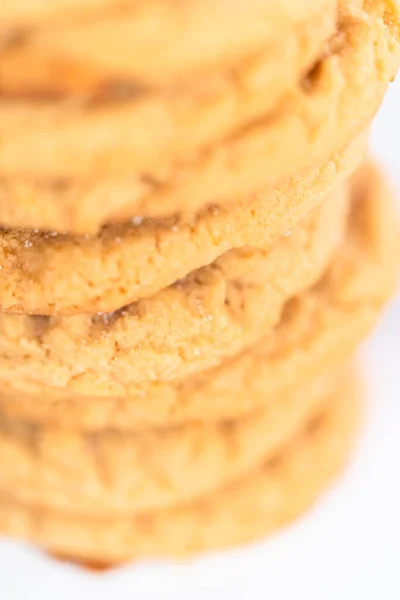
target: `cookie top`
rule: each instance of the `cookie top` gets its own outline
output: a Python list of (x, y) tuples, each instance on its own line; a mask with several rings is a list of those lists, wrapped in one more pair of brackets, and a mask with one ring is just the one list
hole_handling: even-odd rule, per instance
[(286, 182), (273, 191), (241, 200), (227, 208), (215, 206), (186, 218), (134, 220), (131, 224), (108, 226), (94, 236), (87, 237), (21, 230), (0, 230), (0, 305), (4, 311), (31, 313), (42, 315), (113, 311), (140, 299), (152, 296), (197, 269), (211, 263), (228, 250), (250, 246), (268, 251), (274, 243), (318, 205), (331, 189), (351, 173), (364, 155), (367, 135), (365, 131), (346, 149), (336, 154), (326, 163)]
[[(261, 47), (236, 59), (233, 64), (181, 76), (179, 81), (145, 83), (134, 78), (125, 80), (94, 65), (91, 70), (86, 61), (78, 72), (65, 60), (59, 65), (60, 57), (45, 45), (41, 50), (50, 53), (46, 60), (57, 64), (47, 64), (39, 49), (15, 43), (3, 51), (0, 66), (0, 77), (2, 84), (2, 101), (0, 105), (0, 129), (4, 134), (11, 129), (15, 135), (23, 120), (25, 130), (32, 129), (30, 139), (37, 149), (46, 153), (46, 139), (49, 125), (55, 137), (55, 123), (64, 130), (58, 142), (70, 155), (69, 161), (75, 162), (77, 147), (92, 145), (99, 174), (77, 184), (86, 188), (79, 191), (72, 180), (23, 172), (10, 180), (4, 171), (1, 180), (0, 222), (6, 225), (77, 231), (92, 231), (108, 220), (132, 217), (129, 207), (138, 190), (146, 191), (150, 173), (129, 173), (122, 178), (120, 173), (110, 179), (106, 162), (112, 146), (122, 160), (126, 144), (131, 145), (135, 153), (181, 157), (186, 161), (192, 153), (223, 138), (272, 107), (282, 95), (295, 86), (315, 60), (323, 44), (335, 30), (336, 8), (334, 0), (320, 0), (308, 14), (305, 23), (296, 21), (287, 31), (274, 28), (272, 18), (261, 19), (251, 11), (288, 11), (277, 4), (257, 0), (246, 7), (244, 19), (236, 30), (243, 41), (247, 33), (243, 25), (249, 18), (258, 28), (274, 30), (274, 41), (264, 38)], [(141, 27), (140, 14), (150, 12), (157, 21), (157, 15), (147, 3), (135, 9), (133, 18), (146, 35), (131, 36), (132, 24), (127, 23), (125, 11), (121, 23), (128, 36), (130, 47), (134, 43), (134, 60), (131, 50), (122, 49), (122, 54), (129, 64), (143, 65), (144, 57), (138, 50), (139, 39), (150, 41), (154, 35), (164, 51), (153, 53), (155, 57), (166, 57), (165, 47), (175, 53), (180, 42), (187, 48), (180, 58), (190, 57), (182, 31), (173, 42), (166, 44), (160, 35), (162, 24), (158, 22), (150, 27), (145, 17)], [(212, 20), (226, 3), (213, 3), (215, 10), (210, 10), (209, 2), (196, 2), (196, 6)], [(187, 13), (185, 21), (197, 16), (189, 10), (191, 2), (178, 2), (178, 12)], [(204, 49), (212, 53), (214, 49), (208, 32), (201, 40)], [(174, 21), (170, 5), (163, 0), (157, 4)], [(107, 51), (106, 58), (117, 57), (119, 44), (113, 44), (113, 53)], [(243, 11), (244, 5), (236, 2), (230, 16)], [(203, 27), (208, 24), (195, 18), (191, 25)], [(107, 19), (108, 26), (115, 35), (116, 24)], [(105, 44), (101, 41), (101, 48), (110, 47), (110, 31)], [(187, 22), (182, 29), (190, 36)], [(217, 37), (221, 28), (211, 28)], [(79, 160), (76, 164), (76, 175), (80, 174)], [(257, 38), (249, 37), (257, 47)], [(54, 71), (64, 74), (54, 78)], [(91, 50), (85, 50), (85, 59)], [(235, 44), (228, 44), (230, 51)]]
[[(178, 1), (158, 0), (106, 2), (92, 0), (76, 3), (50, 2), (24, 2), (24, 6), (1, 6), (0, 11), (0, 26), (3, 32), (1, 83), (4, 93), (48, 95), (59, 92), (90, 93), (116, 82), (139, 91), (182, 82), (216, 70), (233, 68), (240, 62), (266, 49), (280, 44), (280, 40), (295, 35), (322, 11), (329, 7), (332, 15), (336, 8), (336, 0), (297, 0), (289, 4), (283, 0), (249, 0), (245, 5), (235, 0), (194, 0)], [(56, 73), (63, 76), (57, 81)]]
[(343, 465), (352, 443), (359, 415), (359, 397), (351, 381), (347, 381), (346, 388), (334, 394), (326, 401), (326, 408), (316, 413), (303, 430), (273, 457), (269, 458), (237, 482), (193, 502), (158, 511), (126, 516), (118, 515), (108, 517), (78, 516), (15, 501), (9, 489), (3, 489), (0, 494), (0, 532), (34, 542), (49, 550), (77, 560), (96, 560), (112, 563), (137, 558), (184, 555), (245, 543), (270, 533), (298, 516), (315, 500), (321, 489)]
[[(247, 242), (243, 248), (230, 250), (212, 263), (193, 272), (183, 279), (152, 297), (138, 301), (115, 313), (48, 318), (5, 314), (0, 314), (0, 356), (13, 357), (21, 369), (30, 371), (44, 383), (68, 386), (78, 376), (92, 381), (136, 383), (173, 380), (217, 365), (255, 342), (278, 321), (284, 302), (317, 281), (329, 263), (341, 240), (345, 227), (349, 202), (345, 187), (338, 187), (324, 203), (292, 230), (287, 230), (271, 249), (268, 210), (264, 218), (252, 209), (244, 209), (240, 217), (245, 223), (247, 214), (253, 215), (254, 234), (252, 238), (252, 224), (242, 225), (248, 227)], [(265, 234), (266, 244), (259, 243), (260, 249), (249, 244), (257, 244), (257, 231), (261, 242)], [(218, 231), (218, 227), (205, 232), (214, 240), (213, 232)], [(124, 285), (118, 279), (115, 285)], [(191, 242), (196, 245), (194, 235)]]
[(32, 425), (28, 422), (7, 419), (0, 412), (0, 489), (10, 489), (16, 501), (77, 515), (108, 516), (158, 510), (176, 504), (182, 504), (222, 488), (243, 476), (262, 461), (280, 451), (304, 426), (324, 404), (329, 396), (342, 385), (349, 373), (345, 372), (325, 373), (294, 394), (281, 396), (264, 411), (258, 411), (241, 420), (204, 424), (189, 424), (162, 430), (156, 429), (139, 432), (124, 432), (110, 429), (95, 433), (85, 433), (48, 426)]
[[(394, 290), (398, 276), (399, 236), (393, 199), (381, 178), (372, 166), (367, 166), (355, 177), (353, 192), (356, 198), (347, 236), (325, 275), (315, 286), (285, 303), (279, 321), (264, 338), (248, 349), (217, 367), (182, 380), (127, 385), (119, 380), (105, 381), (99, 377), (94, 379), (88, 374), (74, 376), (70, 381), (51, 379), (51, 370), (41, 377), (36, 366), (33, 370), (28, 338), (20, 338), (20, 353), (18, 361), (15, 352), (4, 352), (0, 362), (1, 386), (0, 405), (4, 413), (36, 421), (50, 422), (94, 429), (113, 427), (124, 429), (177, 424), (189, 421), (210, 421), (233, 418), (266, 406), (281, 395), (289, 393), (318, 375), (321, 371), (343, 361), (372, 327), (382, 306)], [(22, 357), (26, 346), (29, 359), (25, 364)], [(1, 339), (8, 339), (4, 332)]]
[[(117, 112), (110, 114), (107, 106), (77, 108), (74, 104), (32, 107), (24, 101), (3, 101), (0, 105), (0, 129), (4, 141), (0, 148), (0, 188), (2, 203), (0, 222), (18, 224), (14, 208), (24, 206), (24, 225), (49, 226), (51, 221), (59, 229), (60, 220), (59, 207), (70, 216), (61, 229), (74, 229), (75, 213), (95, 214), (96, 227), (111, 215), (112, 219), (171, 215), (184, 211), (194, 212), (210, 204), (226, 204), (236, 198), (274, 186), (287, 177), (321, 162), (352, 139), (375, 113), (389, 82), (396, 72), (400, 56), (397, 5), (390, 0), (374, 0), (361, 9), (348, 2), (341, 7), (337, 33), (319, 54), (320, 59), (308, 77), (301, 76), (296, 85), (283, 95), (271, 96), (271, 73), (254, 77), (256, 93), (241, 93), (248, 85), (233, 86), (240, 104), (216, 100), (191, 102), (186, 95), (174, 95), (168, 110), (159, 110), (146, 100), (141, 110), (133, 111), (129, 105), (119, 106)], [(50, 215), (44, 224), (37, 216), (31, 221), (33, 211), (37, 215)], [(262, 63), (267, 70), (275, 63), (269, 57)], [(111, 214), (100, 216), (103, 205), (108, 212), (112, 203)], [(274, 82), (280, 80), (280, 69), (272, 78)]]

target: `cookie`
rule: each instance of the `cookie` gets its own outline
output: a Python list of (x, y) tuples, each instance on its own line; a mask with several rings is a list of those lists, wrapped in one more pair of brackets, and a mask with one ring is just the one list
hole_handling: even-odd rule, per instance
[(213, 207), (189, 218), (162, 220), (151, 219), (118, 226), (105, 227), (98, 235), (86, 238), (20, 230), (0, 231), (0, 304), (3, 310), (43, 315), (54, 314), (73, 314), (83, 312), (109, 312), (138, 300), (155, 294), (197, 269), (211, 263), (228, 250), (250, 246), (267, 250), (323, 200), (335, 186), (353, 171), (365, 153), (367, 132), (363, 132), (346, 150), (334, 156), (326, 163), (286, 182), (275, 190), (252, 199), (247, 198), (228, 208)]
[[(0, 414), (0, 489), (10, 490), (17, 501), (73, 514), (102, 516), (150, 511), (190, 501), (224, 487), (245, 475), (267, 457), (276, 454), (326, 402), (326, 398), (342, 385), (348, 375), (347, 369), (345, 373), (338, 372), (321, 375), (298, 393), (277, 397), (267, 411), (258, 411), (241, 420), (204, 424), (191, 423), (178, 427), (125, 432), (110, 429), (94, 433), (82, 433), (75, 430), (33, 425), (23, 421), (9, 420)], [(266, 384), (263, 377), (260, 384)]]
[[(389, 82), (395, 74), (400, 58), (398, 7), (392, 0), (373, 0), (360, 10), (348, 3), (341, 9), (337, 35), (331, 40), (311, 74), (261, 116), (210, 142), (204, 142), (206, 119), (213, 136), (229, 112), (224, 105), (216, 120), (200, 116), (197, 102), (193, 111), (173, 98), (173, 114), (162, 111), (160, 119), (152, 109), (148, 118), (126, 106), (120, 108), (115, 118), (103, 107), (78, 107), (74, 105), (38, 106), (31, 108), (25, 102), (3, 101), (0, 106), (0, 129), (3, 141), (0, 147), (0, 194), (2, 198), (0, 222), (7, 224), (9, 207), (23, 206), (27, 210), (23, 225), (29, 225), (29, 206), (35, 215), (47, 215), (55, 206), (65, 208), (61, 213), (70, 215), (60, 229), (73, 228), (76, 213), (94, 214), (97, 225), (104, 222), (100, 207), (112, 199), (112, 219), (171, 215), (184, 211), (197, 211), (211, 204), (223, 205), (243, 196), (273, 187), (288, 177), (321, 163), (349, 142), (369, 121), (378, 107)], [(52, 217), (56, 229), (60, 224), (58, 207)], [(37, 216), (33, 219), (37, 226), (44, 227)]]
[(56, 3), (51, 0), (3, 0), (0, 9), (0, 24), (2, 29), (12, 31), (43, 25), (44, 23), (53, 24), (58, 21), (63, 22), (70, 17), (74, 15), (77, 22), (88, 12), (93, 14), (93, 9), (102, 9), (103, 10), (112, 5), (113, 0), (58, 0)]
[(48, 550), (77, 560), (114, 563), (136, 558), (182, 556), (247, 543), (271, 533), (294, 519), (310, 507), (324, 488), (343, 466), (353, 442), (354, 432), (359, 416), (358, 395), (349, 381), (347, 386), (329, 401), (326, 408), (312, 418), (302, 432), (274, 457), (270, 458), (239, 481), (192, 503), (158, 511), (133, 515), (98, 518), (91, 516), (68, 515), (58, 511), (50, 511), (31, 505), (16, 502), (9, 490), (0, 493), (0, 532), (33, 542)]
[[(260, 54), (244, 58), (241, 63), (216, 73), (209, 73), (164, 88), (143, 89), (139, 84), (111, 82), (103, 89), (93, 89), (82, 97), (75, 93), (69, 103), (63, 102), (51, 88), (40, 92), (9, 91), (9, 102), (3, 85), (22, 70), (13, 63), (20, 62), (17, 57), (9, 63), (5, 57), (10, 55), (5, 50), (0, 66), (0, 77), (3, 87), (3, 108), (5, 112), (5, 122), (0, 128), (8, 127), (15, 130), (24, 118), (26, 128), (39, 117), (45, 120), (57, 119), (61, 124), (66, 118), (67, 128), (90, 127), (85, 135), (87, 142), (92, 138), (96, 140), (96, 148), (107, 137), (110, 143), (110, 127), (117, 145), (123, 143), (121, 135), (126, 138), (127, 126), (138, 151), (151, 152), (166, 145), (185, 155), (226, 136), (275, 105), (279, 98), (290, 89), (297, 86), (321, 49), (322, 44), (335, 30), (335, 3), (331, 0), (318, 3), (316, 17), (307, 24), (307, 30), (301, 27), (291, 34), (280, 36), (277, 44), (268, 45)], [(108, 218), (122, 218), (125, 205), (131, 201), (135, 186), (141, 185), (137, 178), (129, 176), (122, 187), (119, 179), (104, 185), (92, 198), (80, 194), (79, 211), (76, 216), (76, 197), (64, 198), (58, 193), (57, 203), (43, 199), (39, 218), (36, 192), (34, 199), (20, 178), (16, 185), (20, 201), (9, 203), (4, 192), (0, 216), (0, 222), (11, 225), (49, 227), (80, 230), (97, 227), (91, 220), (96, 214), (100, 224)], [(69, 85), (81, 85), (83, 75), (73, 72), (68, 76), (64, 65), (63, 76), (51, 79)], [(30, 51), (31, 60), (23, 60), (23, 81), (29, 86), (28, 71), (34, 78), (38, 68), (27, 68), (27, 62), (37, 61), (37, 53)], [(13, 57), (20, 47), (13, 44), (11, 52)], [(93, 83), (84, 77), (85, 85), (91, 87)], [(57, 226), (58, 212), (63, 224)], [(54, 194), (54, 186), (50, 185), (50, 194)], [(56, 185), (59, 193), (63, 186)], [(13, 122), (11, 112), (17, 118)], [(179, 6), (190, 6), (186, 3)]]
[[(317, 49), (320, 42), (333, 33), (335, 26), (336, 0), (296, 1), (289, 5), (283, 1), (250, 0), (246, 6), (234, 0), (187, 0), (183, 2), (169, 2), (165, 0), (145, 0), (141, 2), (127, 2), (95, 7), (90, 11), (88, 6), (75, 7), (75, 19), (72, 11), (64, 18), (47, 22), (44, 14), (29, 26), (10, 19), (4, 23), (0, 9), (0, 24), (5, 32), (0, 70), (1, 88), (4, 93), (36, 98), (57, 97), (67, 95), (90, 94), (94, 91), (110, 88), (114, 82), (138, 93), (153, 91), (165, 86), (184, 86), (189, 78), (195, 87), (198, 78), (206, 74), (231, 70), (266, 51), (283, 51), (277, 58), (288, 59), (296, 43), (300, 54), (304, 47), (313, 45)], [(330, 28), (324, 32), (323, 20), (329, 17)], [(323, 30), (317, 30), (318, 20)]]
[[(29, 353), (29, 339), (20, 338), (21, 351), (18, 359), (14, 352), (4, 352), (0, 361), (1, 398), (0, 409), (10, 416), (20, 416), (25, 419), (96, 429), (104, 427), (130, 428), (134, 422), (136, 428), (177, 424), (190, 420), (207, 421), (236, 418), (258, 408), (267, 408), (277, 397), (291, 393), (316, 377), (322, 370), (331, 368), (345, 360), (374, 325), (383, 306), (393, 292), (397, 282), (399, 266), (399, 231), (392, 196), (376, 169), (370, 165), (363, 168), (354, 181), (355, 204), (349, 222), (350, 228), (341, 247), (324, 276), (312, 288), (287, 302), (283, 308), (279, 322), (255, 345), (217, 367), (181, 380), (130, 385), (120, 377), (112, 381), (93, 377), (90, 372), (63, 379), (52, 377), (52, 369), (40, 371), (37, 364), (32, 368), (33, 353)], [(24, 362), (24, 351), (29, 358)]]
[(44, 382), (65, 379), (66, 387), (77, 373), (105, 381), (124, 380), (138, 383), (181, 378), (217, 365), (255, 342), (278, 321), (284, 302), (316, 282), (327, 267), (341, 240), (346, 224), (349, 202), (346, 188), (339, 188), (325, 203), (267, 252), (248, 247), (228, 252), (212, 264), (192, 273), (183, 280), (153, 297), (139, 301), (115, 313), (50, 318), (0, 314), (0, 356), (14, 356), (17, 363), (28, 365)]

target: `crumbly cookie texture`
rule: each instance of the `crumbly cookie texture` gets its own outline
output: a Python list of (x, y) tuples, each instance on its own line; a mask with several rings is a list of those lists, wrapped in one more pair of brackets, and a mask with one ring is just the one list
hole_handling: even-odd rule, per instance
[(73, 514), (102, 517), (156, 510), (190, 501), (221, 488), (244, 476), (261, 462), (280, 451), (324, 404), (328, 396), (343, 383), (348, 374), (342, 371), (321, 375), (295, 394), (276, 397), (266, 411), (257, 411), (242, 419), (208, 424), (191, 423), (177, 427), (124, 432), (112, 429), (91, 433), (38, 425), (6, 418), (0, 414), (0, 489), (10, 490), (17, 501)]
[(348, 381), (345, 388), (332, 396), (324, 409), (312, 418), (302, 432), (274, 457), (261, 464), (239, 481), (189, 504), (137, 515), (106, 517), (78, 516), (17, 502), (8, 490), (0, 492), (0, 532), (35, 543), (50, 551), (79, 560), (100, 561), (111, 564), (134, 558), (177, 556), (184, 556), (209, 550), (228, 547), (249, 542), (268, 534), (296, 518), (310, 506), (331, 479), (343, 466), (353, 442), (354, 433), (359, 417), (358, 393)]
[(129, 371), (124, 382), (121, 376), (115, 380), (95, 378), (90, 371), (63, 378), (54, 374), (54, 364), (50, 368), (44, 358), (32, 368), (32, 356), (23, 360), (30, 344), (19, 342), (20, 352), (4, 352), (0, 361), (1, 386), (0, 405), (8, 415), (19, 415), (23, 418), (92, 428), (113, 427), (128, 429), (134, 422), (136, 428), (152, 425), (163, 426), (190, 420), (211, 421), (234, 418), (257, 408), (265, 408), (282, 394), (291, 393), (318, 375), (322, 369), (329, 369), (345, 359), (376, 322), (379, 312), (394, 290), (398, 279), (399, 233), (393, 199), (380, 176), (372, 165), (366, 165), (353, 180), (354, 207), (349, 220), (349, 229), (341, 247), (324, 275), (315, 286), (287, 302), (284, 306), (278, 323), (256, 344), (214, 368), (187, 378), (166, 382), (128, 383)]
[(9, 206), (35, 207), (36, 214), (47, 214), (49, 206), (65, 206), (71, 216), (81, 210), (98, 215), (105, 198), (111, 198), (116, 208), (113, 218), (164, 216), (183, 211), (195, 211), (211, 204), (226, 204), (241, 196), (271, 188), (286, 178), (322, 162), (352, 139), (369, 121), (378, 107), (389, 82), (396, 72), (400, 58), (398, 6), (393, 0), (373, 0), (359, 8), (346, 1), (339, 12), (338, 32), (320, 56), (320, 61), (310, 75), (259, 117), (211, 141), (204, 142), (205, 129), (213, 134), (230, 112), (224, 107), (217, 118), (200, 117), (197, 104), (193, 112), (175, 99), (172, 113), (152, 111), (149, 119), (125, 106), (114, 119), (104, 107), (77, 109), (75, 105), (30, 108), (23, 102), (3, 102), (0, 106), (0, 127), (4, 142), (0, 148), (1, 191), (3, 211)]
[(345, 228), (349, 204), (346, 188), (339, 188), (328, 200), (267, 252), (250, 247), (230, 251), (210, 265), (196, 271), (174, 285), (161, 291), (155, 296), (139, 301), (115, 313), (50, 318), (0, 314), (0, 358), (2, 353), (30, 363), (32, 369), (54, 371), (54, 376), (71, 378), (76, 371), (91, 373), (93, 377), (112, 380), (121, 376), (138, 383), (154, 380), (170, 380), (215, 366), (255, 342), (278, 321), (284, 303), (317, 281), (329, 263), (340, 242)]
[(368, 131), (365, 131), (344, 150), (336, 154), (327, 162), (287, 181), (276, 189), (252, 198), (244, 198), (229, 207), (213, 207), (187, 218), (137, 220), (129, 224), (105, 227), (98, 235), (87, 237), (21, 230), (0, 230), (0, 305), (6, 310), (43, 315), (114, 311), (140, 299), (155, 295), (168, 286), (204, 265), (209, 265), (224, 253), (235, 248), (251, 247), (269, 251), (278, 240), (292, 229), (354, 170), (364, 156)]

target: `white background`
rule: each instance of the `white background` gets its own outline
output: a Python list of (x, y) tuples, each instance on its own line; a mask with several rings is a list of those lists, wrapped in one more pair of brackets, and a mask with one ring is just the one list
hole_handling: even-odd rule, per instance
[[(388, 310), (379, 329), (362, 352), (370, 395), (365, 428), (351, 465), (341, 480), (309, 515), (294, 526), (267, 542), (248, 549), (211, 557), (184, 565), (141, 565), (95, 575), (70, 566), (52, 561), (37, 551), (16, 543), (0, 542), (0, 600), (19, 600), (27, 598), (44, 600), (85, 599), (153, 599), (195, 600), (268, 598), (276, 600), (400, 600), (400, 300)], [(372, 149), (387, 168), (400, 193), (400, 78), (392, 87), (376, 122), (372, 137)]]

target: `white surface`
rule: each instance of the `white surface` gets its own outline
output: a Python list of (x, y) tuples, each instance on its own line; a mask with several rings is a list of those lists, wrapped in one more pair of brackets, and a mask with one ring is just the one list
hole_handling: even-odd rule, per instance
[[(158, 565), (134, 566), (105, 574), (95, 575), (50, 560), (31, 548), (8, 542), (0, 542), (0, 600), (19, 600), (27, 598), (44, 600), (85, 599), (154, 599), (195, 600), (268, 598), (275, 600), (400, 600), (400, 360), (400, 302), (396, 302), (386, 316), (364, 353), (370, 387), (370, 400), (365, 429), (352, 464), (339, 484), (325, 496), (315, 510), (299, 523), (270, 541), (244, 550), (201, 560), (185, 565)], [(392, 88), (376, 123), (372, 138), (373, 149), (387, 166), (400, 191), (400, 78)]]

